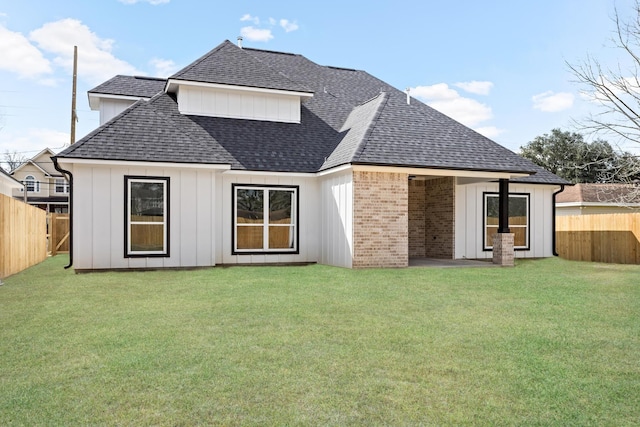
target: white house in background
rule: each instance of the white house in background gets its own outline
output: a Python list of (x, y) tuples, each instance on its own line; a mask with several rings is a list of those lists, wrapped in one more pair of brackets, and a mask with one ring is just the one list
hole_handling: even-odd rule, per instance
[(53, 158), (59, 169), (72, 177), (72, 261), (77, 270), (185, 267), (260, 263), (319, 263), (347, 267), (407, 267), (411, 258), (430, 257), (453, 259), (492, 257), (492, 239), (498, 228), (500, 180), (504, 195), (508, 186), (510, 210), (501, 210), (515, 236), (516, 257), (547, 257), (553, 255), (553, 195), (568, 183), (364, 71), (319, 65), (300, 55), (239, 47), (226, 41), (166, 80), (118, 76), (88, 92), (91, 106), (102, 113), (100, 127)]
[(4, 169), (0, 168), (0, 193), (8, 197), (12, 197), (14, 190), (19, 190), (23, 188), (23, 184), (15, 179), (8, 173)]
[(12, 193), (13, 197), (24, 201), (24, 192), (27, 191), (27, 203), (38, 207), (48, 212), (57, 213), (68, 213), (69, 185), (66, 178), (59, 172), (54, 167), (51, 157), (56, 154), (48, 148), (46, 148), (13, 170), (11, 174), (15, 179), (23, 183), (23, 187), (14, 189)]
[(612, 184), (584, 183), (568, 187), (561, 193), (557, 195), (556, 202), (556, 211), (557, 215), (578, 215), (640, 212), (640, 186), (631, 184)]

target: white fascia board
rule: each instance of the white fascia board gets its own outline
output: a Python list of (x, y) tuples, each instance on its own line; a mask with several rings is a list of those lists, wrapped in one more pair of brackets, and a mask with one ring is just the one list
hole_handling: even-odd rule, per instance
[(179, 86), (186, 86), (208, 88), (252, 92), (258, 92), (268, 94), (286, 95), (293, 96), (298, 96), (302, 98), (309, 98), (313, 97), (313, 93), (307, 92), (290, 91), (284, 90), (263, 88), (246, 86), (242, 86), (219, 84), (213, 83), (197, 82), (182, 80), (169, 79), (165, 88), (165, 92), (175, 92)]
[(140, 97), (124, 95), (116, 95), (96, 93), (88, 93), (89, 103), (91, 110), (98, 111), (100, 106), (100, 102), (102, 99), (119, 100), (129, 100), (135, 102), (139, 100), (143, 100), (147, 101), (151, 98), (145, 97)]
[(192, 169), (200, 169), (225, 171), (230, 169), (231, 165), (229, 164), (213, 164), (191, 163), (158, 162), (130, 161), (108, 160), (88, 159), (66, 158), (58, 158), (58, 163), (61, 164), (86, 165), (92, 165), (128, 167), (148, 167), (169, 168)]
[(294, 177), (311, 178), (319, 176), (317, 173), (291, 172), (277, 172), (263, 171), (241, 170), (228, 170), (222, 173), (226, 175), (241, 175), (262, 176), (285, 177)]
[(615, 207), (636, 208), (640, 208), (640, 203), (628, 203), (606, 202), (557, 202), (556, 205), (558, 207), (578, 207), (582, 208), (587, 207)]
[(481, 178), (492, 179), (507, 179), (530, 176), (529, 174), (519, 173), (482, 171), (464, 170), (440, 169), (420, 168), (389, 166), (352, 165), (353, 171), (372, 172), (405, 173), (410, 175), (423, 176), (438, 176), (461, 177)]

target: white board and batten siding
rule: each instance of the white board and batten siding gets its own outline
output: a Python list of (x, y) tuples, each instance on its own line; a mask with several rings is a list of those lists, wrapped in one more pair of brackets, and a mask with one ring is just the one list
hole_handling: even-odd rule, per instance
[(104, 98), (100, 100), (100, 125), (104, 124), (128, 108), (136, 102), (136, 100), (120, 99), (108, 99)]
[(332, 174), (322, 178), (320, 184), (322, 210), (321, 215), (321, 227), (322, 231), (320, 255), (320, 263), (335, 266), (351, 268), (353, 256), (353, 175), (350, 170), (340, 174)]
[(270, 121), (292, 123), (300, 123), (300, 96), (270, 93), (259, 93), (248, 91), (212, 88), (181, 86), (178, 93), (178, 104), (181, 114), (230, 118)]
[[(498, 193), (498, 183), (487, 183), (456, 185), (455, 204), (455, 259), (480, 259), (492, 257), (492, 251), (483, 251), (483, 193), (488, 192)], [(509, 193), (525, 193), (530, 195), (530, 243), (529, 250), (517, 250), (515, 254), (517, 258), (528, 258), (549, 257), (553, 256), (552, 227), (552, 216), (553, 194), (559, 187), (550, 185), (531, 185), (513, 183), (509, 185)]]
[[(74, 210), (73, 221), (74, 267), (79, 270), (86, 269), (101, 269), (211, 266), (215, 264), (216, 184), (219, 172), (205, 169), (185, 169), (154, 167), (127, 167), (82, 165), (76, 164), (71, 169), (74, 176)], [(128, 258), (124, 256), (125, 244), (124, 240), (125, 220), (124, 175), (170, 177), (170, 222), (169, 226), (170, 257), (161, 257)]]
[[(316, 178), (311, 176), (298, 176), (279, 174), (254, 174), (250, 172), (244, 173), (235, 171), (229, 174), (222, 174), (217, 182), (216, 193), (221, 195), (216, 204), (216, 217), (223, 219), (217, 223), (216, 238), (216, 246), (222, 250), (216, 251), (216, 264), (256, 264), (279, 263), (317, 263), (319, 258), (318, 249), (321, 230), (318, 226), (320, 219), (320, 207), (319, 186)], [(261, 254), (233, 254), (233, 211), (232, 202), (233, 198), (232, 189), (233, 184), (242, 185), (276, 186), (298, 186), (298, 227), (299, 236), (298, 245), (299, 253)]]

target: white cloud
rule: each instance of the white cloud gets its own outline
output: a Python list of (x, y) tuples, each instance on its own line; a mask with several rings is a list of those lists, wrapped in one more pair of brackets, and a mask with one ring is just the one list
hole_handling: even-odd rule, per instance
[(148, 3), (152, 5), (158, 5), (168, 3), (171, 1), (169, 0), (119, 0), (121, 3), (126, 4), (135, 4), (140, 2), (144, 2)]
[(532, 96), (533, 108), (545, 112), (559, 112), (570, 108), (573, 106), (574, 96), (573, 94), (564, 92), (556, 93), (552, 91), (549, 91)]
[(132, 65), (114, 56), (112, 52), (114, 41), (110, 39), (101, 39), (85, 25), (78, 20), (68, 18), (46, 24), (30, 33), (30, 39), (36, 42), (39, 48), (55, 55), (54, 64), (71, 71), (73, 64), (73, 45), (78, 46), (78, 76), (93, 83), (101, 82), (118, 74), (143, 74)]
[(489, 126), (485, 127), (480, 127), (473, 129), (477, 132), (483, 135), (488, 138), (494, 138), (504, 133), (505, 131), (504, 129), (500, 129), (494, 126)]
[(150, 59), (150, 65), (154, 67), (155, 71), (153, 74), (154, 76), (161, 77), (165, 78), (173, 74), (180, 68), (176, 65), (174, 61), (157, 58)]
[(274, 18), (270, 17), (269, 20), (269, 24), (273, 26), (277, 25), (277, 20)]
[(17, 74), (22, 78), (35, 78), (54, 72), (50, 63), (35, 46), (33, 46), (25, 36), (20, 33), (11, 31), (0, 24), (0, 68)]
[(46, 148), (50, 148), (55, 152), (60, 151), (70, 140), (70, 134), (66, 132), (61, 132), (53, 129), (37, 128), (32, 128), (18, 133), (0, 132), (0, 152), (4, 153), (7, 150), (11, 152), (15, 151), (29, 158)]
[(410, 88), (410, 94), (424, 101), (430, 106), (443, 113), (468, 126), (472, 127), (493, 117), (492, 111), (490, 107), (473, 99), (460, 96), (458, 92), (451, 88), (445, 83), (440, 83), (429, 86), (421, 86)]
[(253, 17), (253, 16), (249, 14), (244, 14), (240, 19), (240, 21), (247, 22), (245, 21), (249, 21), (256, 25), (260, 25), (260, 21), (259, 17)]
[(456, 83), (453, 85), (462, 89), (467, 92), (480, 95), (488, 95), (493, 87), (493, 83), (488, 81), (472, 81), (468, 82), (462, 82)]
[(242, 27), (240, 32), (242, 37), (250, 41), (267, 42), (273, 38), (271, 30), (267, 29), (258, 29), (251, 26), (246, 27)]
[(287, 19), (281, 19), (279, 22), (281, 27), (285, 30), (286, 33), (291, 32), (297, 30), (299, 27), (297, 23), (288, 21)]

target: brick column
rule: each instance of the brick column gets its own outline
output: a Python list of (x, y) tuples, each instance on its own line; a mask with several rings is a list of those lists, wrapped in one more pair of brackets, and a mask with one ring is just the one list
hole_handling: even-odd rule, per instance
[(502, 266), (514, 266), (514, 260), (515, 256), (514, 247), (514, 233), (495, 233), (493, 237), (493, 263)]
[(397, 173), (367, 172), (353, 172), (353, 228), (354, 247), (352, 268), (380, 267), (408, 267), (408, 175)]

